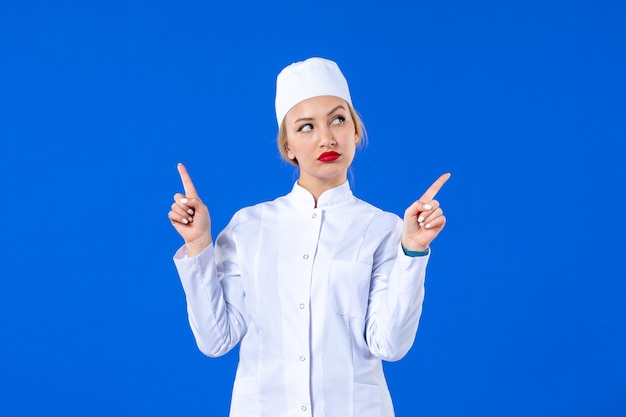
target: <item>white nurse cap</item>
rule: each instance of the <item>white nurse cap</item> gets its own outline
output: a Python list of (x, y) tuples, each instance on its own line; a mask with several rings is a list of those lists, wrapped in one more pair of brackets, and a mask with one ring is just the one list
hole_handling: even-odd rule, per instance
[(299, 102), (313, 97), (324, 96), (335, 96), (343, 99), (351, 105), (352, 104), (347, 82), (336, 63), (326, 59), (313, 57), (303, 61), (294, 63), (286, 67), (279, 73), (277, 80), (275, 106), (277, 120), (279, 127), (288, 111)]

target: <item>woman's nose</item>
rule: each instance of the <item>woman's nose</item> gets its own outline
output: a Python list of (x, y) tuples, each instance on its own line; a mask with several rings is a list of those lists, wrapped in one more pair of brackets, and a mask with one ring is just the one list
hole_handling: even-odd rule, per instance
[(320, 130), (320, 146), (327, 147), (333, 147), (336, 143), (336, 142), (332, 133), (330, 129), (326, 128)]

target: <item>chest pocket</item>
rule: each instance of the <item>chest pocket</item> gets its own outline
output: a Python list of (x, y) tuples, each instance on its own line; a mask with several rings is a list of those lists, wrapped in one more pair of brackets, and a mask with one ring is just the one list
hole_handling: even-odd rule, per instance
[(330, 299), (332, 306), (338, 314), (347, 316), (356, 317), (364, 319), (366, 314), (369, 296), (369, 292), (372, 269), (371, 265), (347, 261), (335, 260), (331, 262), (329, 287)]

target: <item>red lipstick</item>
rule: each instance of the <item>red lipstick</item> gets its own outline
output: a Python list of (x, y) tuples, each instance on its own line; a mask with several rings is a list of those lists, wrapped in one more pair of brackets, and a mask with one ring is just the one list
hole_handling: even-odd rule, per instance
[(341, 156), (339, 153), (332, 151), (328, 151), (330, 152), (325, 152), (321, 154), (318, 158), (319, 161), (324, 162), (330, 162), (334, 161), (340, 157)]

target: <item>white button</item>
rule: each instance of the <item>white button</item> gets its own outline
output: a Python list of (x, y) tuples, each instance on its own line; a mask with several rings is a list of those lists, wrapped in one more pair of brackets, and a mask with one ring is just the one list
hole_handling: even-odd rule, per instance
[(301, 303), (300, 302), (299, 307), (300, 309), (304, 309), (305, 308), (305, 304)]
[(310, 255), (307, 254), (303, 255), (303, 259), (305, 259), (305, 260), (309, 258), (309, 256)]
[(317, 213), (313, 213), (312, 216), (312, 218), (316, 218), (317, 217)]
[(304, 404), (301, 408), (302, 411), (306, 411), (307, 410), (307, 406), (305, 405)]
[(306, 357), (305, 359), (305, 356), (300, 356), (300, 361), (305, 361)]

